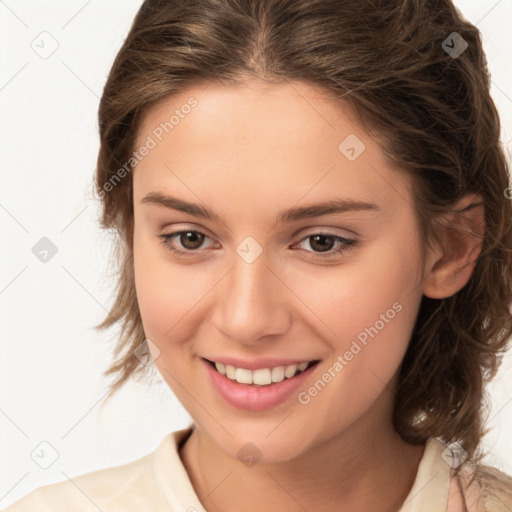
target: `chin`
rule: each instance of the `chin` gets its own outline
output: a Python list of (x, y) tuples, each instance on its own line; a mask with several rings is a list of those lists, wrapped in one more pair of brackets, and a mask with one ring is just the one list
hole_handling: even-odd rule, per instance
[(242, 430), (239, 434), (231, 431), (234, 437), (227, 436), (220, 443), (213, 439), (223, 451), (231, 457), (239, 460), (245, 463), (248, 467), (257, 463), (283, 463), (294, 459), (302, 454), (306, 447), (304, 441), (304, 437), (299, 434), (295, 436), (290, 436), (285, 431), (278, 433), (279, 427), (269, 435), (268, 432), (273, 429), (265, 429), (260, 432), (253, 435), (249, 435)]

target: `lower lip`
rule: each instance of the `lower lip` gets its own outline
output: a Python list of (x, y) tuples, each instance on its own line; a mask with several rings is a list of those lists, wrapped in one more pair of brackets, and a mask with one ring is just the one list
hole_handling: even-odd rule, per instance
[(300, 389), (304, 385), (305, 381), (318, 364), (313, 365), (291, 379), (285, 379), (281, 382), (259, 387), (241, 384), (228, 378), (220, 373), (208, 362), (203, 359), (202, 361), (216, 390), (230, 405), (242, 409), (256, 411), (260, 411), (274, 407), (283, 402)]

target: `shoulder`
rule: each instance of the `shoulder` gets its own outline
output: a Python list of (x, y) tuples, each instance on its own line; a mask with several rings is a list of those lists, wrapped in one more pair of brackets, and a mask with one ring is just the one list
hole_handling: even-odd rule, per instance
[(452, 475), (450, 487), (450, 503), (455, 503), (460, 502), (466, 504), (468, 512), (508, 512), (512, 511), (512, 477), (501, 471), (496, 468), (482, 464), (477, 464), (474, 466), (463, 466), (460, 471)]
[(154, 452), (122, 465), (106, 468), (75, 476), (59, 482), (39, 487), (7, 508), (4, 512), (58, 512), (62, 511), (87, 512), (122, 510), (127, 512), (144, 510), (148, 506), (148, 496), (152, 505), (158, 504), (156, 510), (163, 503), (165, 508), (165, 499), (159, 495), (158, 488), (154, 480)]
[(512, 477), (491, 466), (479, 465), (476, 469), (475, 478), (479, 484), (485, 507), (485, 511), (499, 512), (506, 511), (508, 512), (512, 510)]

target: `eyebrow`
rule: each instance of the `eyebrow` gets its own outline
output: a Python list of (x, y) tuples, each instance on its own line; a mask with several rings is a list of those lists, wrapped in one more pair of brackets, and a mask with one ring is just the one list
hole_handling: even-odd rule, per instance
[[(325, 215), (350, 211), (362, 211), (366, 210), (375, 211), (379, 211), (379, 207), (376, 204), (354, 199), (346, 198), (339, 198), (308, 206), (297, 207), (281, 210), (277, 213), (276, 220), (276, 224), (288, 222)], [(149, 192), (140, 202), (158, 205), (166, 208), (176, 210), (200, 218), (208, 219), (212, 221), (224, 223), (223, 219), (217, 214), (211, 210), (201, 205), (182, 200), (159, 192)]]

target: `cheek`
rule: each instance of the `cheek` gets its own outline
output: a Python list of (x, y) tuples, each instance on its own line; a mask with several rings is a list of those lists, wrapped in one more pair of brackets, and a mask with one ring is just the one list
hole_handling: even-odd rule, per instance
[(158, 241), (154, 241), (150, 235), (136, 229), (134, 233), (134, 274), (137, 299), (144, 329), (146, 336), (157, 344), (163, 352), (172, 345), (193, 337), (194, 332), (200, 324), (198, 318), (205, 313), (204, 309), (206, 302), (201, 300), (214, 285), (216, 274), (205, 268), (200, 270), (194, 265), (181, 265), (172, 261)]
[[(301, 396), (305, 401), (310, 400), (308, 407), (314, 408), (314, 413), (309, 414), (307, 420), (313, 424), (319, 416), (327, 418), (333, 434), (339, 429), (341, 424), (347, 424), (364, 413), (379, 396), (388, 389), (405, 355), (417, 314), (422, 295), (415, 285), (418, 274), (418, 261), (410, 251), (406, 257), (394, 244), (382, 245), (367, 255), (367, 260), (355, 262), (349, 270), (348, 266), (340, 266), (334, 275), (308, 280), (301, 292), (309, 289), (308, 304), (321, 317), (322, 325), (327, 325), (330, 330), (321, 326), (324, 341), (331, 346), (332, 358), (326, 362), (326, 372), (320, 378), (326, 384), (324, 391), (321, 383), (304, 390), (307, 396)], [(315, 283), (316, 288), (313, 295), (310, 287)]]
[(163, 250), (159, 243), (151, 239), (151, 235), (136, 227), (134, 234), (134, 274), (137, 299), (146, 336), (161, 346), (158, 342), (174, 333), (178, 320), (184, 313), (183, 311), (186, 307), (186, 295), (178, 294), (175, 290), (183, 290), (183, 277), (176, 271), (174, 266), (162, 256)]
[(360, 361), (354, 366), (365, 365), (377, 368), (388, 366), (386, 374), (399, 364), (406, 350), (417, 314), (422, 295), (419, 283), (421, 275), (419, 253), (412, 244), (403, 240), (384, 240), (360, 255), (355, 255), (344, 264), (337, 267), (319, 267), (313, 271), (303, 273), (300, 280), (296, 280), (298, 296), (316, 316), (317, 330), (339, 355), (347, 354), (347, 359)]

